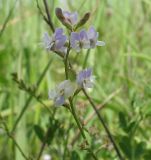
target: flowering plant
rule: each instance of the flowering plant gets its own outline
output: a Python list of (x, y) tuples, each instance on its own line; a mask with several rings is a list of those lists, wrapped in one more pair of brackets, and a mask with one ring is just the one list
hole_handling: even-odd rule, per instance
[[(84, 26), (85, 23), (89, 20), (90, 16), (89, 12), (85, 13), (81, 19), (78, 18), (78, 13), (76, 12), (71, 13), (67, 11), (64, 11), (60, 8), (56, 8), (56, 15), (59, 20), (63, 25), (64, 27), (55, 28), (52, 22), (47, 6), (46, 1), (44, 1), (47, 15), (47, 17), (42, 14), (43, 18), (50, 27), (53, 33), (50, 36), (46, 31), (43, 35), (42, 43), (47, 52), (49, 52), (58, 55), (64, 63), (64, 71), (65, 79), (57, 84), (54, 88), (49, 90), (48, 94), (49, 100), (53, 101), (53, 111), (46, 104), (41, 101), (41, 95), (36, 93), (37, 88), (45, 74), (44, 75), (45, 71), (49, 69), (50, 61), (46, 67), (42, 75), (39, 79), (36, 86), (27, 86), (23, 80), (18, 79), (17, 74), (12, 74), (13, 78), (19, 86), (19, 88), (27, 92), (45, 107), (49, 111), (50, 115), (50, 123), (46, 132), (46, 135), (43, 135), (43, 129), (36, 125), (35, 127), (35, 131), (42, 142), (42, 145), (38, 154), (37, 160), (40, 160), (46, 144), (50, 144), (54, 136), (59, 125), (59, 121), (55, 119), (55, 113), (57, 108), (58, 110), (61, 106), (68, 109), (76, 123), (83, 141), (79, 148), (82, 150), (86, 150), (91, 156), (95, 160), (99, 160), (94, 150), (93, 145), (89, 141), (87, 136), (85, 132), (87, 131), (79, 116), (75, 107), (76, 103), (75, 99), (81, 91), (92, 107), (110, 140), (120, 160), (124, 159), (123, 158), (120, 152), (110, 131), (101, 115), (92, 99), (88, 94), (89, 89), (94, 87), (95, 77), (92, 73), (93, 68), (87, 67), (81, 67), (75, 68), (71, 61), (70, 55), (75, 51), (78, 56), (82, 50), (87, 50), (88, 52), (92, 49), (94, 49), (98, 46), (104, 46), (105, 42), (98, 40), (99, 34), (94, 27), (95, 26), (90, 26), (88, 30), (84, 28), (79, 30), (79, 28)], [(16, 127), (27, 107), (30, 102), (31, 98), (29, 100), (23, 111), (17, 120), (13, 129), (14, 131)], [(21, 153), (22, 153), (26, 160), (29, 160), (23, 152), (21, 149)], [(71, 72), (75, 75), (73, 79), (70, 74)], [(48, 155), (44, 157), (47, 159)], [(95, 133), (95, 129), (94, 131), (90, 132)], [(64, 33), (70, 33), (67, 35)], [(20, 149), (18, 145), (16, 146)]]
[[(83, 143), (82, 148), (86, 150), (91, 154), (92, 158), (96, 160), (98, 159), (91, 147), (88, 141), (82, 124), (77, 114), (77, 112), (74, 106), (74, 98), (82, 91), (89, 102), (92, 106), (104, 128), (112, 143), (119, 158), (119, 159), (123, 159), (122, 158), (121, 154), (109, 130), (102, 117), (98, 111), (94, 103), (87, 93), (87, 88), (93, 88), (94, 84), (94, 77), (92, 74), (92, 69), (88, 67), (81, 70), (77, 72), (72, 65), (69, 55), (70, 55), (72, 50), (78, 52), (75, 54), (80, 54), (79, 52), (84, 49), (87, 50), (93, 49), (98, 46), (104, 46), (105, 42), (98, 40), (100, 34), (95, 30), (94, 26), (90, 26), (90, 27), (86, 32), (86, 29), (78, 30), (81, 27), (89, 20), (90, 14), (88, 11), (78, 22), (78, 13), (76, 12), (71, 13), (67, 11), (64, 11), (60, 8), (56, 8), (56, 16), (69, 32), (69, 36), (62, 34), (64, 33), (63, 28), (59, 28), (55, 29), (54, 33), (50, 36), (46, 33), (44, 34), (43, 43), (46, 50), (51, 51), (60, 56), (61, 56), (64, 63), (65, 77), (65, 81), (61, 82), (53, 89), (49, 91), (49, 99), (53, 100), (54, 107), (59, 106), (64, 106), (68, 108), (76, 122), (82, 136), (84, 140), (84, 145)], [(74, 73), (76, 78), (71, 82), (70, 71)]]

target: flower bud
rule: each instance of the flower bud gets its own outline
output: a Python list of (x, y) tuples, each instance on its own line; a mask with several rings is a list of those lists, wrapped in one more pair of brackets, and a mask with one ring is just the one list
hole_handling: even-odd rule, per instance
[(65, 17), (64, 16), (61, 8), (56, 8), (55, 11), (57, 17), (61, 22), (61, 23), (69, 29), (72, 30), (72, 28), (71, 24), (70, 24), (67, 22)]
[(78, 23), (75, 28), (75, 30), (80, 27), (82, 26), (89, 20), (90, 16), (90, 12), (89, 12), (85, 13), (85, 14)]

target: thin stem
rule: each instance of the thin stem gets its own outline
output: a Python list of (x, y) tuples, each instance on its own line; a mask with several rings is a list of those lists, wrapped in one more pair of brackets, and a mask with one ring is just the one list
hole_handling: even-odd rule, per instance
[[(47, 143), (47, 141), (50, 135), (51, 131), (51, 129), (53, 128), (49, 127), (46, 132), (44, 139), (44, 141), (43, 141), (38, 155), (37, 160), (40, 160), (41, 157)], [(52, 119), (54, 119), (56, 113), (56, 109), (55, 108), (52, 115), (51, 113)]]
[(64, 63), (65, 65), (65, 71), (66, 79), (68, 79), (68, 59), (70, 51), (70, 41), (69, 43), (67, 51), (67, 55), (66, 53)]
[(113, 136), (112, 138), (112, 134), (111, 134), (109, 129), (105, 123), (101, 115), (97, 109), (91, 98), (89, 96), (85, 90), (86, 89), (82, 89), (84, 94), (87, 98), (90, 104), (91, 104), (97, 115), (105, 130), (110, 140), (111, 141), (116, 152), (118, 157), (119, 157), (120, 160), (123, 160), (123, 158), (120, 152), (120, 151), (117, 146), (115, 142)]
[(9, 131), (8, 127), (7, 126), (7, 125), (3, 119), (3, 118), (0, 113), (0, 119), (3, 125), (7, 135), (11, 140), (12, 138), (12, 142), (13, 141), (15, 145), (18, 149), (24, 158), (26, 160), (31, 160), (31, 158), (28, 158), (23, 151), (15, 139)]
[(82, 66), (83, 70), (86, 66), (90, 53), (90, 49), (88, 49), (84, 60), (83, 67)]
[(73, 103), (71, 98), (69, 98), (69, 100), (71, 108), (72, 113), (74, 118), (81, 133), (82, 137), (86, 140), (87, 144), (89, 143), (87, 142), (86, 137), (80, 123), (78, 119), (74, 108)]
[(38, 155), (37, 160), (40, 160), (41, 157), (45, 147), (47, 143), (47, 140), (49, 136), (50, 130), (51, 132), (51, 127), (49, 127), (47, 131), (43, 142), (42, 143), (40, 150)]
[[(71, 108), (72, 114), (75, 120), (80, 131), (83, 138), (86, 142), (87, 146), (88, 144), (88, 142), (82, 127), (81, 126), (81, 125), (79, 121), (74, 108), (73, 103), (71, 98), (69, 98), (69, 100)], [(92, 157), (96, 160), (99, 160), (97, 158), (91, 149), (92, 148), (87, 148), (87, 150), (91, 153)]]
[(47, 16), (48, 23), (50, 27), (53, 32), (55, 31), (54, 26), (51, 19), (50, 13), (48, 7), (47, 0), (43, 0), (46, 12)]
[(36, 98), (37, 101), (45, 107), (46, 110), (47, 108), (47, 110), (50, 114), (51, 116), (52, 114), (52, 113), (48, 106), (41, 100)]
[[(102, 103), (98, 105), (97, 104), (97, 109), (98, 111), (103, 109), (110, 100), (121, 91), (121, 88), (118, 89), (109, 95), (103, 102), (104, 103)], [(87, 125), (94, 117), (95, 115), (96, 117), (96, 112), (94, 111), (87, 117), (86, 118), (84, 121), (84, 124)], [(80, 134), (80, 133), (78, 130), (77, 132), (74, 136), (73, 139), (70, 144), (73, 145), (74, 145), (74, 144), (78, 138)], [(74, 95), (74, 96), (78, 94), (80, 92), (76, 91)], [(81, 89), (78, 90), (81, 91)]]
[[(76, 122), (81, 134), (87, 145), (89, 145), (86, 137), (82, 127), (81, 126), (80, 121), (79, 121), (74, 108), (72, 99), (70, 96), (69, 101), (71, 109), (71, 112)], [(68, 79), (68, 58), (70, 50), (70, 41), (69, 43), (69, 47), (68, 45), (67, 53), (65, 57), (65, 71), (66, 79)], [(88, 153), (91, 153), (92, 157), (96, 160), (99, 160), (97, 158), (91, 149), (92, 148), (88, 148), (86, 149), (90, 152)]]
[[(31, 94), (30, 96), (27, 100), (22, 110), (21, 111), (21, 112), (16, 121), (11, 132), (14, 132), (16, 128), (24, 114), (28, 107), (33, 97)], [(52, 62), (52, 59), (51, 59), (46, 66), (43, 71), (38, 80), (36, 84), (37, 86), (37, 90), (38, 88), (38, 87), (43, 79)]]
[(16, 4), (18, 0), (16, 0), (10, 10), (7, 17), (6, 18), (2, 26), (2, 29), (0, 31), (0, 38), (4, 32), (5, 28), (6, 28), (7, 24), (9, 21), (15, 8)]

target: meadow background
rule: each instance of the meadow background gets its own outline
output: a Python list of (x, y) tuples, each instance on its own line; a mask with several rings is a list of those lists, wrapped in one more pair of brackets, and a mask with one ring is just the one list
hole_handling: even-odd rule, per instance
[[(96, 104), (102, 106), (100, 110), (118, 145), (125, 159), (132, 160), (151, 160), (151, 67), (151, 0), (92, 0), (48, 0), (50, 12), (55, 27), (61, 26), (55, 15), (55, 8), (60, 6), (63, 10), (76, 11), (79, 13), (79, 17), (88, 11), (91, 11), (91, 17), (85, 26), (86, 30), (90, 25), (94, 25), (96, 29), (100, 34), (99, 39), (106, 42), (106, 47), (98, 47), (88, 53), (87, 65), (92, 67), (96, 79), (94, 89), (89, 92), (95, 103)], [(64, 73), (63, 64), (59, 58), (51, 52), (47, 53), (41, 44), (42, 37), (44, 32), (52, 33), (40, 14), (35, 0), (0, 0), (0, 114), (2, 118), (0, 121), (0, 160), (24, 160), (24, 159), (12, 140), (8, 136), (3, 126), (2, 119), (5, 121), (10, 132), (13, 130), (13, 135), (21, 148), (28, 155), (35, 159), (41, 147), (41, 142), (35, 126), (40, 126), (45, 132), (50, 120), (49, 113), (41, 103), (27, 93), (19, 89), (17, 84), (12, 79), (12, 73), (16, 72), (19, 78), (24, 80), (27, 85), (37, 84), (40, 79), (38, 86), (38, 93), (41, 93), (43, 102), (53, 111), (52, 102), (48, 100), (48, 90), (64, 79)], [(91, 159), (89, 155), (79, 147), (83, 141), (79, 136), (73, 144), (73, 139), (78, 129), (70, 114), (62, 107), (56, 111), (57, 125), (54, 126), (51, 136), (50, 145), (46, 146), (43, 154), (50, 154), (53, 160), (57, 160), (62, 159), (66, 160)], [(87, 135), (96, 153), (100, 160), (118, 159), (111, 144), (106, 135), (96, 116), (93, 116), (84, 127), (88, 130)], [(87, 120), (93, 111), (89, 104), (82, 94), (80, 93), (76, 109), (81, 121)], [(74, 51), (72, 54), (72, 60), (75, 67), (82, 64), (87, 53), (85, 51), (77, 55)], [(24, 109), (26, 105), (27, 108), (14, 131), (13, 129), (20, 114)], [(44, 13), (43, 1), (38, 0)], [(43, 70), (49, 62), (49, 68), (45, 73)], [(45, 76), (41, 76), (43, 72)]]

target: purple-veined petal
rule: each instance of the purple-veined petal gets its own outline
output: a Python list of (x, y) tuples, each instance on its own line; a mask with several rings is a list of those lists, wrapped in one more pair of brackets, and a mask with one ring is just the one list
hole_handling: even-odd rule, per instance
[(91, 26), (88, 31), (87, 34), (88, 34), (88, 38), (91, 39), (96, 39), (98, 36), (97, 32), (95, 31), (94, 27)]
[(45, 34), (44, 32), (43, 39), (43, 44), (46, 49), (50, 49), (51, 47), (52, 40), (50, 36), (49, 36), (47, 32)]
[(59, 36), (63, 34), (63, 29), (61, 28), (56, 28), (55, 30), (55, 34), (54, 32), (56, 40), (58, 36), (59, 37), (61, 37)]
[(71, 13), (67, 11), (63, 11), (63, 14), (67, 22), (71, 24), (71, 25), (75, 25), (77, 23), (78, 19), (78, 13), (76, 12)]
[(63, 11), (63, 14), (65, 18), (70, 18), (70, 15), (71, 13), (67, 11)]
[(54, 106), (60, 106), (64, 104), (65, 100), (64, 96), (58, 96), (55, 100), (54, 104), (56, 105)]
[(80, 40), (87, 40), (88, 39), (86, 31), (84, 30), (85, 29), (81, 30), (79, 34), (80, 34)]
[(78, 21), (78, 14), (79, 13), (75, 12), (70, 15), (71, 22), (74, 26)]
[(93, 82), (92, 69), (90, 68), (86, 69), (85, 69), (79, 72), (77, 76), (77, 84), (81, 87), (88, 88), (92, 88), (93, 86)]
[(66, 37), (67, 36), (63, 35), (60, 37), (61, 38), (55, 41), (55, 45), (56, 47), (54, 48), (58, 49), (62, 48), (64, 45), (66, 41)]
[(80, 37), (78, 33), (74, 32), (72, 32), (71, 35), (70, 39), (71, 47), (77, 50), (78, 51), (80, 51), (80, 46), (79, 48), (80, 41)]
[(92, 69), (90, 68), (89, 67), (86, 71), (86, 77), (90, 77), (92, 74)]
[(89, 42), (87, 34), (85, 30), (81, 30), (80, 33), (80, 40), (82, 47), (82, 48), (87, 49), (91, 48), (90, 47), (90, 40)]
[(71, 35), (71, 41), (74, 40), (80, 41), (80, 38), (79, 33), (75, 32), (72, 32)]

